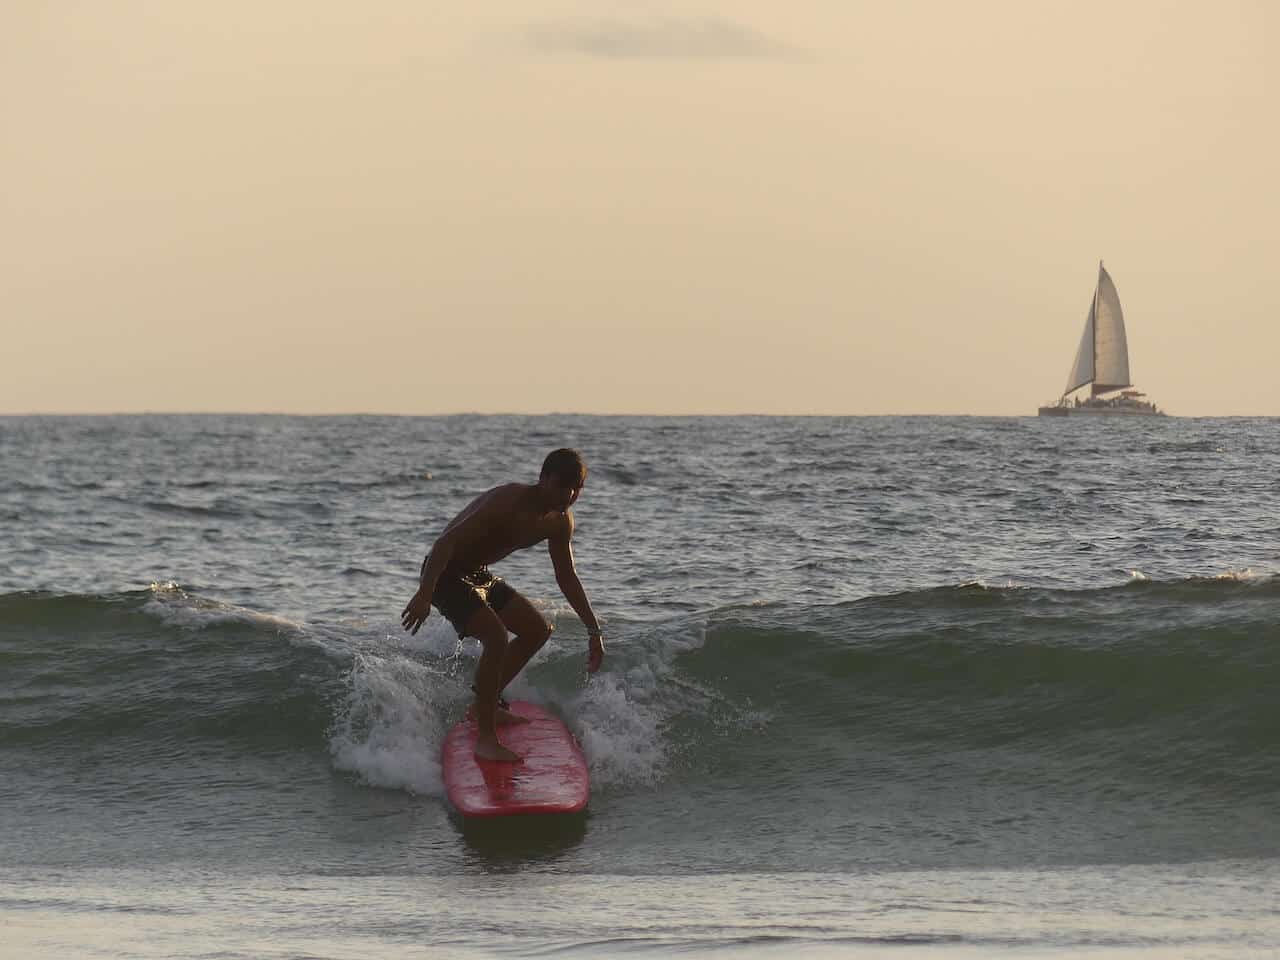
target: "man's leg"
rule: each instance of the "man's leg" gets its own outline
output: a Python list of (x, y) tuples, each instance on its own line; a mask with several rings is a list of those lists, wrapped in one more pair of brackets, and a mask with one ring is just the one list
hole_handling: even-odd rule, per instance
[(482, 652), (475, 676), (474, 688), (476, 693), (475, 716), (479, 729), (474, 754), (479, 758), (508, 762), (518, 762), (521, 758), (498, 742), (496, 731), (497, 700), (501, 685), (502, 666), (509, 647), (507, 629), (492, 609), (482, 605), (472, 613), (467, 622), (465, 634), (477, 638), (482, 646)]
[(509, 597), (497, 613), (506, 628), (516, 637), (508, 643), (502, 663), (498, 690), (499, 694), (513, 680), (548, 639), (553, 628), (532, 604), (516, 591), (512, 590)]

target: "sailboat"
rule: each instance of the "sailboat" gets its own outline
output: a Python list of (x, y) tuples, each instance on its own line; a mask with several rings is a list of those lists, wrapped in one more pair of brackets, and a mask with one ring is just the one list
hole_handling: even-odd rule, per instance
[[(1130, 378), (1128, 352), (1123, 314), (1115, 284), (1100, 260), (1098, 278), (1082, 336), (1065, 390), (1056, 402), (1039, 408), (1039, 416), (1115, 415), (1164, 416), (1163, 412), (1140, 391), (1133, 389)], [(1087, 398), (1071, 397), (1072, 392), (1087, 385), (1091, 388)]]

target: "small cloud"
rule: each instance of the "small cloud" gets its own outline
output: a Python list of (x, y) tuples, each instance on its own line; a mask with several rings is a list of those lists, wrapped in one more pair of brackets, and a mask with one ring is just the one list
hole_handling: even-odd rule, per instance
[(776, 59), (794, 56), (794, 50), (746, 26), (721, 18), (664, 18), (639, 22), (631, 22), (609, 19), (581, 19), (538, 22), (527, 27), (527, 37), (534, 48), (545, 53), (572, 53), (605, 58), (664, 59)]

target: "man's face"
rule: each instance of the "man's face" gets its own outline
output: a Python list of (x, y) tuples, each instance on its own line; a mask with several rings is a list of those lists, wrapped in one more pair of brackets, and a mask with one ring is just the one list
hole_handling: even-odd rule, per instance
[(544, 501), (551, 508), (563, 512), (567, 510), (580, 496), (583, 484), (579, 481), (567, 481), (559, 477), (543, 475), (539, 483)]
[(582, 485), (577, 485), (565, 486), (559, 481), (555, 481), (555, 504), (562, 511), (566, 510), (576, 502), (580, 495), (582, 490)]

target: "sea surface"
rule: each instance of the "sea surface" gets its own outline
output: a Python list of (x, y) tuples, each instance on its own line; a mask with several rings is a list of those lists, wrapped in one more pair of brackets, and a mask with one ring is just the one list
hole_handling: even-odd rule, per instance
[[(522, 957), (1276, 957), (1280, 944), (1280, 419), (962, 418), (324, 417), (214, 416), (0, 417), (0, 955), (7, 957), (278, 958)], [(471, 827), (443, 801), (438, 749), (465, 708), (478, 650), (434, 614), (416, 637), (398, 624), (433, 536), (477, 493), (507, 480), (534, 480), (544, 454), (563, 444), (581, 449), (590, 467), (574, 543), (579, 572), (607, 632), (605, 669), (588, 679), (585, 630), (557, 591), (546, 552), (537, 547), (495, 568), (553, 621), (556, 633), (510, 692), (556, 711), (582, 742), (592, 773), (592, 801), (583, 817)]]

